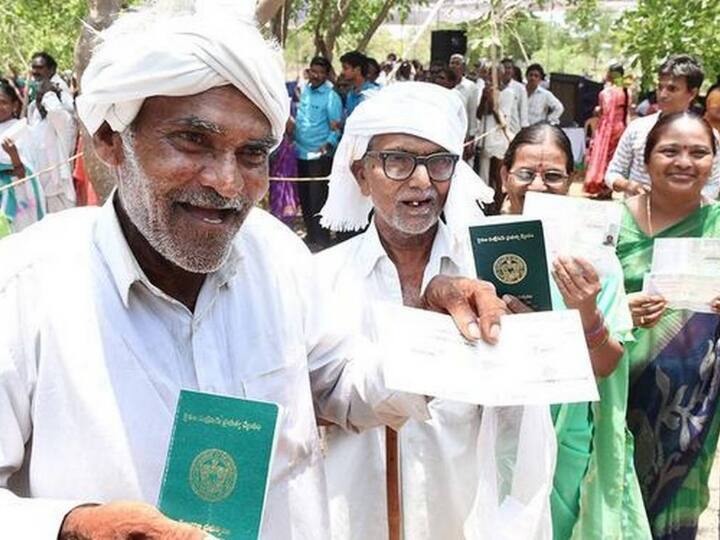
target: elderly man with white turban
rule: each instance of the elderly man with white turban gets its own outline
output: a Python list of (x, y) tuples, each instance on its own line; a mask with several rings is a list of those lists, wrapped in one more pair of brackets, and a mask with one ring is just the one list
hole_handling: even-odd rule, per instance
[[(427, 413), (425, 397), (394, 393), (385, 388), (378, 355), (369, 352), (356, 362), (358, 348), (314, 275), (310, 253), (293, 233), (254, 205), (268, 189), (267, 155), (283, 134), (288, 111), (280, 54), (263, 40), (253, 21), (239, 12), (242, 2), (165, 1), (122, 17), (103, 35), (83, 78), (79, 114), (92, 136), (95, 150), (116, 176), (118, 189), (102, 208), (75, 209), (56, 215), (0, 243), (0, 538), (201, 538), (203, 532), (169, 519), (149, 505), (157, 501), (177, 399), (181, 388), (276, 402), (284, 408), (269, 482), (262, 533), (264, 539), (323, 538), (329, 529), (324, 474), (315, 417), (355, 431), (385, 423), (398, 428), (408, 416), (423, 418)], [(497, 322), (504, 306), (477, 281), (440, 279), (425, 294), (426, 305), (452, 311), (461, 330), (468, 336), (482, 312), (484, 321)], [(485, 290), (477, 310), (468, 301)]]
[[(482, 204), (493, 200), (493, 193), (461, 158), (467, 122), (464, 105), (456, 92), (428, 83), (410, 82), (405, 85), (391, 85), (360, 105), (349, 119), (334, 160), (327, 203), (322, 212), (322, 225), (336, 231), (369, 228), (363, 233), (315, 256), (319, 275), (331, 285), (338, 302), (347, 307), (348, 322), (371, 339), (376, 335), (372, 302), (385, 301), (419, 308), (422, 294), (430, 280), (437, 275), (473, 275), (467, 227), (483, 219)], [(543, 524), (536, 520), (519, 536), (503, 536), (500, 526), (488, 519), (473, 520), (470, 514), (490, 516), (494, 507), (479, 495), (479, 483), (494, 484), (496, 469), (478, 459), (479, 448), (489, 461), (496, 441), (487, 427), (481, 434), (481, 408), (475, 405), (436, 399), (429, 404), (430, 421), (409, 420), (398, 433), (386, 427), (352, 435), (334, 426), (326, 428), (326, 467), (332, 536), (335, 540), (397, 538), (416, 540), (478, 538), (536, 538), (535, 531), (549, 529), (547, 505)], [(548, 409), (536, 408), (524, 417), (546, 422), (547, 436), (534, 439), (539, 471), (543, 448), (555, 445)], [(543, 477), (546, 502), (552, 476), (552, 466)], [(520, 521), (521, 514), (507, 513), (509, 521)], [(510, 413), (514, 427), (522, 412)], [(480, 472), (489, 466), (492, 474), (483, 477)], [(493, 423), (498, 411), (490, 410)]]

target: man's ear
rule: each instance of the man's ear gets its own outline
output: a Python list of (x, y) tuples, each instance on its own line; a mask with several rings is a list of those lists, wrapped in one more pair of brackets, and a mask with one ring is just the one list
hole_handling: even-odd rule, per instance
[(92, 137), (94, 148), (99, 158), (107, 165), (113, 167), (119, 166), (124, 160), (124, 154), (122, 146), (122, 141), (119, 133), (112, 130), (107, 122), (104, 122)]
[(351, 170), (360, 188), (361, 192), (364, 196), (370, 196), (370, 191), (369, 182), (365, 172), (364, 160), (360, 159), (353, 162), (351, 166)]

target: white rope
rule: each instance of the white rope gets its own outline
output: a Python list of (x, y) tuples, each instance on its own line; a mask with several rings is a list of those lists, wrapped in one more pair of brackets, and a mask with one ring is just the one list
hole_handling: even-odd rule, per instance
[(40, 176), (41, 175), (51, 171), (71, 162), (74, 161), (83, 155), (83, 151), (71, 156), (68, 160), (67, 160), (54, 164), (47, 168), (3, 186), (0, 187), (0, 193), (23, 184)]

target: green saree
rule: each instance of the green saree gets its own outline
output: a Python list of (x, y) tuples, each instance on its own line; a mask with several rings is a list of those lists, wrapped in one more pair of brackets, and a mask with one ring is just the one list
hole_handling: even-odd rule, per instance
[[(600, 401), (596, 403), (579, 403), (552, 407), (552, 412), (558, 443), (558, 454), (551, 501), (554, 540), (598, 540), (649, 539), (650, 534), (632, 461), (633, 452), (632, 437), (626, 427), (626, 407), (628, 387), (628, 360), (624, 357), (610, 376), (598, 381)], [(616, 270), (602, 279), (602, 290), (598, 298), (598, 308), (603, 314), (613, 337), (622, 343), (631, 340), (632, 325), (623, 288), (621, 268), (618, 263)], [(553, 282), (553, 304), (556, 309), (565, 309), (562, 299)]]
[[(666, 540), (692, 539), (696, 537), (698, 518), (709, 502), (708, 480), (720, 432), (720, 415), (716, 414), (720, 381), (720, 363), (716, 359), (720, 317), (714, 314), (668, 309), (655, 327), (650, 329), (635, 328), (633, 332), (635, 340), (626, 345), (626, 356), (629, 360), (630, 387), (627, 420), (635, 440), (635, 465), (654, 539)], [(701, 208), (680, 222), (651, 237), (644, 234), (626, 207), (624, 214), (617, 250), (624, 272), (626, 289), (629, 293), (641, 291), (643, 277), (651, 265), (654, 239), (662, 237), (720, 237), (720, 206), (710, 205)]]

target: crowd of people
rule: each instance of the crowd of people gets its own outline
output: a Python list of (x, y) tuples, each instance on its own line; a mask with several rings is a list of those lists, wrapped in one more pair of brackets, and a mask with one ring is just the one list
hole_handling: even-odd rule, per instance
[[(553, 261), (550, 269), (553, 310), (578, 310), (600, 401), (539, 406), (486, 407), (400, 392), (386, 387), (375, 312), (383, 302), (450, 314), (464, 339), (495, 344), (502, 339), (502, 317), (530, 309), (473, 274), (467, 229), (493, 214), (522, 214), (529, 191), (569, 197), (577, 164), (571, 142), (559, 124), (564, 106), (549, 90), (543, 65), (530, 62), (523, 73), (511, 59), (477, 63), (472, 74), (459, 53), (428, 68), (390, 54), (382, 64), (355, 50), (341, 55), (339, 76), (325, 57), (312, 58), (303, 84), (286, 84), (280, 52), (265, 41), (255, 22), (227, 2), (210, 11), (197, 2), (157, 3), (122, 16), (102, 34), (74, 98), (46, 52), (32, 56), (32, 77), (0, 80), (0, 201), (7, 235), (0, 244), (0, 536), (11, 538), (207, 538), (205, 531), (155, 510), (179, 392), (186, 389), (278, 403), (284, 409), (270, 472), (261, 538), (406, 539), (517, 538), (678, 540), (696, 538), (699, 517), (709, 502), (709, 478), (720, 434), (720, 361), (720, 290), (703, 312), (672, 308), (662, 296), (643, 292), (643, 278), (650, 268), (656, 238), (720, 238), (718, 132), (720, 87), (709, 88), (701, 114), (695, 109), (705, 73), (693, 55), (674, 54), (658, 67), (656, 97), (637, 120), (621, 64), (610, 66), (588, 155), (585, 189), (599, 199), (624, 195), (617, 247), (602, 248), (603, 268), (572, 252)], [(87, 128), (94, 151), (118, 184), (99, 208), (70, 209), (90, 200), (77, 168), (77, 119)], [(497, 516), (483, 506), (482, 486), (497, 480), (499, 497), (521, 482), (535, 482), (536, 492), (524, 493), (540, 510), (526, 513), (527, 499), (507, 496)], [(520, 447), (553, 454), (549, 477), (513, 471)], [(297, 214), (296, 200), (301, 208), (306, 245), (286, 224)], [(510, 453), (487, 473), (486, 456), (505, 444)], [(257, 206), (270, 190), (269, 207), (285, 225)], [(523, 422), (547, 426), (550, 433), (518, 428)]]

